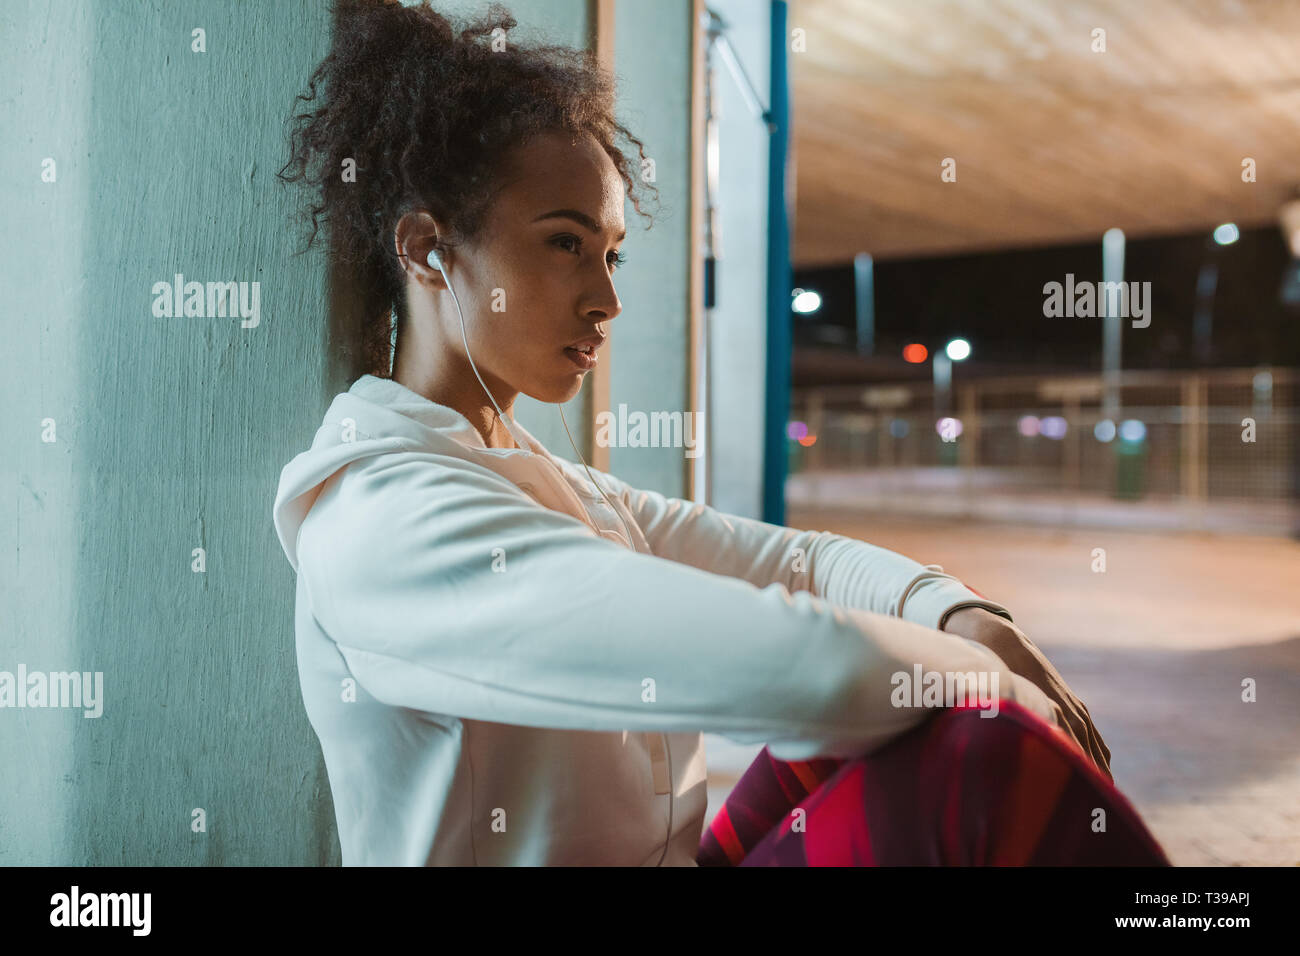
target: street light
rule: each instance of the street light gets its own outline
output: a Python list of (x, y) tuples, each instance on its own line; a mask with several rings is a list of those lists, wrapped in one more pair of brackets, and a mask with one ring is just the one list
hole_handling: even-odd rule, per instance
[(956, 338), (948, 342), (943, 351), (936, 351), (933, 360), (933, 368), (935, 399), (935, 413), (937, 418), (942, 417), (948, 413), (952, 362), (965, 360), (971, 353), (970, 343), (963, 338)]
[(1214, 241), (1220, 245), (1228, 245), (1237, 241), (1240, 235), (1238, 227), (1233, 223), (1226, 223), (1219, 226), (1214, 230), (1213, 235)]
[(1213, 312), (1217, 288), (1218, 266), (1216, 255), (1218, 248), (1235, 243), (1239, 237), (1238, 227), (1232, 223), (1224, 223), (1216, 228), (1211, 235), (1211, 241), (1207, 242), (1201, 267), (1198, 273), (1193, 321), (1194, 346), (1197, 359), (1204, 364), (1209, 364), (1212, 356), (1212, 342)]
[(960, 337), (949, 342), (945, 349), (948, 358), (954, 361), (960, 361), (965, 359), (971, 354), (971, 348), (968, 341)]
[[(1121, 337), (1121, 317), (1118, 310), (1105, 309), (1103, 313), (1102, 334), (1102, 377), (1103, 381), (1102, 414), (1104, 418), (1113, 419), (1118, 418), (1121, 398), (1120, 392), (1122, 348)], [(1106, 288), (1114, 288), (1123, 281), (1126, 244), (1125, 232), (1118, 228), (1110, 228), (1102, 236), (1103, 281), (1107, 283)]]
[(792, 307), (795, 312), (801, 314), (810, 314), (816, 312), (822, 304), (821, 296), (815, 291), (796, 288), (792, 294)]

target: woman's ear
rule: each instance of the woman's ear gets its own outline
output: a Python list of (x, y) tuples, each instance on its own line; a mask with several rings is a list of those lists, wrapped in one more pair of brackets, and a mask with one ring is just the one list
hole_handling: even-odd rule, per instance
[(439, 251), (440, 237), (446, 234), (445, 229), (426, 211), (421, 210), (404, 214), (395, 226), (393, 238), (396, 252), (404, 270), (422, 283), (430, 283), (436, 286), (445, 286), (445, 281), (437, 264), (440, 260), (445, 266), (447, 255), (445, 249)]

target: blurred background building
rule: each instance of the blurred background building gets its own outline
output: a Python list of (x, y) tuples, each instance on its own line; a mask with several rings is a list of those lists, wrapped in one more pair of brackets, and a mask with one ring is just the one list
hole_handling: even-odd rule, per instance
[[(1063, 524), (1296, 532), (1297, 400), (1295, 369), (1300, 363), (1300, 89), (1296, 66), (1300, 7), (1263, 2), (1154, 3), (937, 0), (904, 6), (869, 0), (799, 0), (793, 17), (808, 31), (808, 53), (791, 56), (795, 181), (792, 397), (789, 504), (817, 502), (898, 512), (961, 514)], [(1047, 314), (1045, 286), (1120, 281), (1148, 290), (1142, 318)], [(1110, 233), (1113, 262), (1104, 263), (1103, 236)]]
[[(783, 497), (765, 500), (766, 519), (851, 535), (942, 567), (1006, 606), (1086, 703), (1112, 751), (1115, 777), (1178, 864), (1300, 864), (1300, 747), (1300, 517), (1300, 5), (1251, 0), (1128, 3), (1121, 0), (795, 0), (790, 4), (790, 153), (789, 412), (783, 421), (785, 460), (765, 460), (769, 485), (780, 474)], [(751, 754), (710, 744), (711, 795), (720, 796)], [(1081, 288), (1121, 282), (1139, 297), (1100, 303)]]

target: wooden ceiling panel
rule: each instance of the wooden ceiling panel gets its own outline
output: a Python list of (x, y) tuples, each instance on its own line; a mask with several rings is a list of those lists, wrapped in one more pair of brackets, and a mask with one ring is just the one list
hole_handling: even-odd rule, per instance
[[(889, 258), (1095, 239), (1116, 225), (1133, 237), (1210, 228), (1229, 218), (1244, 226), (1272, 223), (1279, 205), (1300, 190), (1300, 2), (1273, 0), (792, 0), (790, 26), (805, 29), (806, 52), (792, 54), (795, 262), (802, 266), (846, 262), (859, 250)], [(957, 182), (941, 182), (940, 165), (945, 156), (956, 159)], [(1242, 158), (1256, 159), (1257, 182), (1241, 182)], [(1093, 52), (1093, 29), (1106, 30), (1106, 52)]]

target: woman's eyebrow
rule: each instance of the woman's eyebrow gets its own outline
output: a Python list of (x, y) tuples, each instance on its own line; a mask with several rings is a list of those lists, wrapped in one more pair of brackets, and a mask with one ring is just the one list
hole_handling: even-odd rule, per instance
[[(602, 229), (593, 218), (578, 210), (570, 209), (559, 209), (541, 215), (535, 218), (534, 222), (552, 218), (566, 218), (576, 221), (595, 234), (602, 234)], [(615, 238), (616, 242), (624, 240), (626, 234), (626, 229)]]

